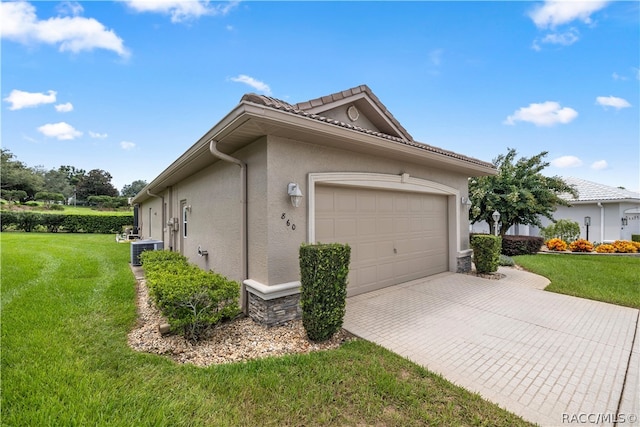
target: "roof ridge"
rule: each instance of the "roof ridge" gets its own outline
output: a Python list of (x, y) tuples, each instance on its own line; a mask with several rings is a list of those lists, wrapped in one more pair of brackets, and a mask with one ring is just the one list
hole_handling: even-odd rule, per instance
[[(247, 93), (241, 98), (241, 102), (249, 102), (287, 112), (348, 129), (382, 138), (393, 142), (415, 147), (421, 149), (449, 157), (465, 161), (486, 167), (495, 168), (494, 164), (471, 157), (416, 141), (412, 137), (408, 140), (341, 121), (311, 113), (300, 108), (300, 105), (305, 103), (291, 104), (287, 102), (270, 96), (253, 93)], [(369, 96), (394, 122), (406, 135), (411, 136), (395, 119), (378, 98), (371, 91), (366, 85), (362, 85), (334, 94), (312, 100), (306, 102), (310, 104), (309, 109), (321, 104), (312, 105), (312, 102), (329, 102), (328, 98), (323, 101), (323, 98), (332, 97), (337, 94), (344, 94), (351, 91), (356, 91), (355, 93), (351, 92), (350, 96), (357, 93), (366, 92)]]

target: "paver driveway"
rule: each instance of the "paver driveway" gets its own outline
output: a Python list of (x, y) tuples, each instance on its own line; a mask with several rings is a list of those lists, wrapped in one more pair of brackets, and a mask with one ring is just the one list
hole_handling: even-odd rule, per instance
[(344, 327), (356, 335), (376, 343), (417, 363), (467, 389), (473, 391), (530, 421), (543, 425), (613, 425), (617, 417), (618, 425), (638, 425), (639, 406), (640, 394), (638, 368), (640, 364), (638, 322), (639, 310), (543, 291), (548, 282), (545, 278), (510, 268), (500, 268), (506, 277), (500, 280), (484, 279), (468, 275), (447, 273), (348, 298)]

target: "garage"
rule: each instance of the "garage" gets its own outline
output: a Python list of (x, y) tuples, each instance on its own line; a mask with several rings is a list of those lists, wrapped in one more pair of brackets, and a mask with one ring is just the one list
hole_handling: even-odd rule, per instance
[(447, 199), (444, 195), (384, 190), (355, 187), (317, 185), (315, 192), (315, 241), (327, 243), (333, 242), (348, 243), (352, 249), (348, 294), (351, 296), (449, 270), (449, 264)]

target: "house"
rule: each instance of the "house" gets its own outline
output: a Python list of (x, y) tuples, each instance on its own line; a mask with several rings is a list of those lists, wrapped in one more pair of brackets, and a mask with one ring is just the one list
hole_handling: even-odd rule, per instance
[(471, 264), (467, 204), (469, 177), (497, 173), (492, 164), (415, 141), (367, 86), (363, 85), (305, 102), (291, 104), (268, 96), (253, 94), (244, 95), (239, 104), (140, 192), (132, 201), (137, 207), (139, 232), (143, 238), (164, 241), (164, 248), (180, 252), (204, 269), (211, 269), (242, 283), (241, 303), (244, 311), (257, 321), (271, 325), (299, 316), (299, 246), (306, 242), (348, 242), (352, 248), (348, 294), (353, 295), (448, 271), (469, 271)]
[[(568, 193), (559, 196), (568, 201), (570, 206), (558, 206), (553, 214), (555, 220), (565, 219), (574, 221), (580, 224), (581, 232), (580, 237), (595, 242), (603, 243), (618, 240), (631, 240), (632, 234), (640, 234), (640, 193), (601, 184), (582, 179), (570, 177), (563, 178), (566, 183), (574, 187), (579, 195), (576, 199)], [(513, 235), (524, 235), (539, 236), (541, 231), (538, 227), (530, 225), (517, 225), (510, 228), (506, 234)], [(483, 221), (473, 224), (471, 231), (475, 233), (489, 233), (489, 225)], [(545, 227), (552, 223), (548, 218), (542, 216), (541, 223)]]
[[(616, 240), (631, 240), (632, 234), (640, 234), (640, 193), (601, 184), (571, 177), (563, 179), (578, 191), (577, 199), (568, 194), (561, 196), (570, 203), (571, 207), (559, 206), (554, 214), (554, 219), (568, 219), (579, 223), (581, 228), (581, 237), (594, 242), (612, 242)], [(544, 227), (552, 222), (545, 218), (542, 222)]]

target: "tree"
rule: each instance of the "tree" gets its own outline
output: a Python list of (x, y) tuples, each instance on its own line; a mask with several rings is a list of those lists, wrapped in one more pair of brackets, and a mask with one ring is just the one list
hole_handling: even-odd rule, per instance
[(500, 214), (500, 235), (504, 235), (509, 228), (516, 224), (529, 224), (543, 227), (539, 217), (543, 216), (553, 221), (552, 214), (558, 205), (569, 206), (568, 202), (559, 196), (563, 193), (568, 193), (577, 198), (577, 193), (574, 188), (566, 183), (559, 177), (546, 177), (540, 172), (550, 164), (543, 161), (548, 152), (543, 152), (529, 158), (523, 157), (515, 161), (517, 154), (516, 149), (509, 149), (507, 155), (500, 155), (492, 161), (498, 171), (497, 175), (472, 178), (469, 183), (469, 192), (472, 205), (470, 212), (470, 222), (475, 223), (481, 221), (486, 221), (494, 232), (495, 226), (492, 216), (493, 212), (497, 210)]
[(51, 193), (58, 193), (64, 195), (64, 199), (67, 200), (74, 195), (74, 186), (70, 183), (66, 173), (60, 169), (56, 170), (52, 169), (44, 173), (44, 191)]
[(7, 149), (2, 148), (0, 156), (0, 180), (1, 188), (7, 190), (21, 190), (26, 192), (28, 197), (33, 197), (37, 192), (42, 190), (44, 184), (44, 180), (41, 174), (33, 168), (29, 168), (22, 162), (18, 161), (14, 154)]
[(114, 197), (118, 197), (118, 191), (111, 183), (112, 176), (107, 172), (99, 169), (95, 169), (90, 171), (79, 180), (77, 187), (77, 198), (81, 200), (86, 200), (91, 196), (99, 196), (104, 195)]
[(47, 206), (55, 202), (60, 202), (64, 201), (65, 197), (62, 193), (48, 192), (44, 191), (46, 192), (39, 192), (35, 194), (35, 200), (40, 200), (44, 202), (46, 206)]
[(122, 189), (121, 194), (121, 196), (126, 197), (135, 197), (147, 184), (147, 182), (143, 180), (136, 180), (129, 185), (125, 185)]

